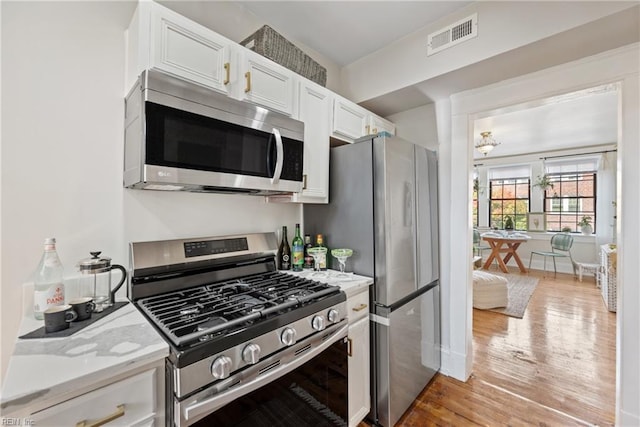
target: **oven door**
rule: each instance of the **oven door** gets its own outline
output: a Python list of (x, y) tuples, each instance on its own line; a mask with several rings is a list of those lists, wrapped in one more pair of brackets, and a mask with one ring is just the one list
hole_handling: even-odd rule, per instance
[(174, 424), (178, 426), (289, 426), (293, 427), (316, 426), (348, 426), (348, 377), (347, 332), (348, 326), (345, 320), (278, 353), (224, 380), (225, 390), (218, 391), (222, 383), (180, 401), (174, 401)]

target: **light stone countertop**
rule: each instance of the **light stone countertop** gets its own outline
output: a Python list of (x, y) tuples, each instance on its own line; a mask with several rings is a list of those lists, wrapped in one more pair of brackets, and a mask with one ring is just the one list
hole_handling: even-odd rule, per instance
[(352, 273), (348, 273), (349, 277), (337, 277), (341, 273), (338, 271), (330, 269), (320, 273), (325, 273), (326, 275), (315, 276), (313, 270), (305, 270), (301, 272), (285, 271), (281, 271), (286, 273), (306, 278), (320, 282), (338, 286), (345, 292), (348, 298), (366, 290), (373, 284), (373, 279), (369, 277), (357, 275)]
[[(75, 390), (84, 389), (147, 364), (164, 359), (169, 353), (168, 345), (147, 320), (130, 302), (125, 306), (68, 337), (39, 339), (17, 339), (6, 374), (0, 399), (1, 412), (3, 416), (22, 413), (26, 410), (43, 409), (38, 406), (55, 402), (58, 396), (67, 395)], [(22, 321), (18, 337), (43, 326), (43, 321), (39, 321), (30, 316), (25, 316)]]

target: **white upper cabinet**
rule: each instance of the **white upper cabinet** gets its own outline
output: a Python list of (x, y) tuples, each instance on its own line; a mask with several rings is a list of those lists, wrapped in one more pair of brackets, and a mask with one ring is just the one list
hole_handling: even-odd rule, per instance
[(370, 114), (369, 119), (369, 128), (371, 134), (377, 134), (383, 131), (395, 136), (395, 125), (391, 122), (374, 114)]
[(332, 136), (345, 141), (350, 142), (367, 135), (374, 135), (384, 131), (395, 135), (395, 125), (387, 120), (380, 117), (374, 114), (354, 103), (346, 99), (336, 95), (334, 100), (333, 113)]
[(301, 80), (299, 90), (299, 119), (304, 122), (304, 170), (303, 190), (294, 201), (307, 202), (328, 203), (330, 138), (331, 100), (330, 91), (306, 79)]
[(356, 139), (368, 134), (367, 130), (368, 120), (368, 114), (367, 110), (348, 100), (338, 96), (334, 98), (332, 133), (335, 137), (352, 142)]
[(237, 88), (237, 98), (263, 106), (271, 110), (295, 117), (297, 113), (295, 106), (296, 81), (295, 74), (290, 70), (248, 49), (242, 48), (239, 84)]
[(231, 60), (234, 42), (154, 2), (140, 2), (132, 20), (127, 36), (128, 50), (127, 79), (129, 88), (144, 69), (155, 68), (211, 88), (222, 93), (228, 93), (234, 78)]

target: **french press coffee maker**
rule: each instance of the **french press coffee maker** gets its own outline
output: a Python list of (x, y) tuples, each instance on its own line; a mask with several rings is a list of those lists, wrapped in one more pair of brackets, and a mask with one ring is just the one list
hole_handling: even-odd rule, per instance
[[(95, 304), (94, 312), (100, 312), (114, 304), (115, 300), (115, 294), (125, 281), (127, 277), (126, 269), (122, 266), (117, 264), (111, 265), (111, 258), (104, 256), (100, 257), (101, 251), (90, 252), (91, 258), (84, 259), (78, 262), (77, 267), (82, 274), (89, 276), (85, 279), (81, 279), (81, 292), (82, 296), (92, 297)], [(122, 275), (120, 282), (111, 290), (111, 269), (117, 269), (121, 271)]]

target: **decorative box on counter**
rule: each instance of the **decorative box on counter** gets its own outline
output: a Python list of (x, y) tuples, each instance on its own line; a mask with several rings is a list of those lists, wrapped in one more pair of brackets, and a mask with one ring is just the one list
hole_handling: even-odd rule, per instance
[(320, 65), (301, 50), (273, 29), (266, 24), (241, 42), (240, 44), (262, 55), (287, 68), (304, 77), (324, 86), (326, 85), (326, 68)]

